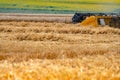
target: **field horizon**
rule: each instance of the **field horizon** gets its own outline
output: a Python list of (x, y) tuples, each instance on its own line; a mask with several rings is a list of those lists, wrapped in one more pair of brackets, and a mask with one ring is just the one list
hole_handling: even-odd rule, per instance
[(11, 0), (13, 1), (7, 0), (0, 0), (0, 13), (42, 13), (57, 14), (61, 13), (62, 14), (74, 14), (76, 12), (120, 12), (120, 7), (119, 9), (120, 1), (118, 0), (108, 0), (110, 1), (106, 0), (107, 1), (103, 0), (99, 1), (93, 0), (39, 0), (41, 1), (37, 0)]

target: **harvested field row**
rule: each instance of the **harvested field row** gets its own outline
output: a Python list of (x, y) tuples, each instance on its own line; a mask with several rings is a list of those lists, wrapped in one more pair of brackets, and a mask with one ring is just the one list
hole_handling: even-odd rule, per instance
[(11, 14), (7, 13), (9, 14), (6, 13), (2, 14), (1, 12), (0, 14), (0, 21), (32, 21), (36, 22), (34, 21), (39, 22), (37, 21), (46, 22), (63, 22), (68, 23), (72, 22), (71, 17), (72, 19), (73, 14)]
[[(107, 35), (105, 34), (98, 34), (100, 35), (96, 34), (93, 35), (89, 34), (91, 35), (85, 34), (66, 34), (50, 33), (14, 33), (16, 34), (11, 33), (7, 34), (9, 33), (3, 33), (0, 35), (0, 39), (4, 40), (19, 41), (48, 41), (55, 42), (53, 41), (58, 42), (66, 42), (73, 43), (77, 43), (81, 44), (82, 43), (86, 44), (101, 43), (119, 43), (119, 35), (112, 35), (112, 36), (108, 34)], [(98, 37), (95, 36), (99, 36), (99, 40), (98, 38), (97, 40)]]
[(0, 54), (0, 58), (1, 60), (16, 61), (23, 61), (31, 59), (64, 59), (71, 58), (69, 59), (79, 58), (83, 57), (89, 55), (87, 56), (102, 55), (114, 55), (112, 56), (117, 55), (115, 56), (119, 55), (120, 52), (119, 47), (120, 49), (120, 44), (115, 44), (111, 43), (107, 44), (103, 43), (99, 44), (101, 43), (93, 44), (82, 44), (84, 43), (79, 44), (75, 44), (71, 43), (72, 44), (65, 43), (67, 44), (63, 43), (64, 44), (60, 43), (56, 43), (56, 42), (51, 43), (47, 41), (48, 42), (35, 42), (31, 41), (29, 42), (23, 41), (25, 42), (11, 41), (13, 42), (9, 41), (6, 44), (5, 41), (1, 41), (0, 46), (3, 46), (0, 49), (1, 49)]
[[(29, 32), (33, 33), (31, 32), (38, 33), (44, 33), (42, 32), (49, 33), (56, 33), (71, 34), (118, 34), (118, 35), (120, 34), (120, 30), (119, 29), (115, 29), (105, 26), (107, 27), (100, 27), (96, 28), (88, 27), (81, 27), (80, 25), (76, 25), (61, 23), (52, 23), (54, 24), (48, 23), (35, 22), (37, 23), (34, 23), (38, 25), (29, 24), (29, 22), (18, 22), (18, 23), (20, 24), (16, 24), (17, 22), (15, 23), (16, 22), (4, 24), (3, 21), (0, 25), (1, 25), (0, 30), (0, 32), (9, 32), (13, 33), (12, 32), (16, 33), (20, 32), (21, 33), (25, 33)], [(14, 24), (16, 25), (13, 25)], [(43, 25), (40, 25), (41, 24)], [(64, 27), (65, 26), (67, 27)]]

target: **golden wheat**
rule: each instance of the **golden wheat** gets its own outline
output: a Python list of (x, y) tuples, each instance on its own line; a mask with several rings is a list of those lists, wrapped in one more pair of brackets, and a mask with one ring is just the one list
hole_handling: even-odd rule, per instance
[(105, 27), (98, 27), (94, 28), (90, 27), (82, 27), (78, 24), (74, 25), (75, 24), (58, 23), (52, 22), (54, 23), (42, 22), (23, 22), (25, 21), (19, 22), (14, 21), (12, 22), (0, 22), (0, 80), (119, 80), (120, 78), (120, 29), (111, 28), (107, 26)]

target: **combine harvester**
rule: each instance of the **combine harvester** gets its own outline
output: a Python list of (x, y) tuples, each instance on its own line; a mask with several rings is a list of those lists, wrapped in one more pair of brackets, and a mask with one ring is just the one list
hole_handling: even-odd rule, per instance
[(72, 19), (72, 22), (75, 23), (80, 23), (81, 26), (92, 26), (96, 27), (101, 26), (106, 26), (107, 25), (113, 27), (120, 28), (120, 13), (75, 13)]

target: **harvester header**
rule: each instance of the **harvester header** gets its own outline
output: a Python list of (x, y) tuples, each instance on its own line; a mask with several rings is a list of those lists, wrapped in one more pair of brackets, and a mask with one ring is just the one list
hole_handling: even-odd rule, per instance
[(94, 26), (95, 27), (108, 25), (108, 26), (120, 28), (120, 13), (75, 13), (72, 19), (72, 22), (75, 23), (80, 23), (80, 25), (85, 26)]

